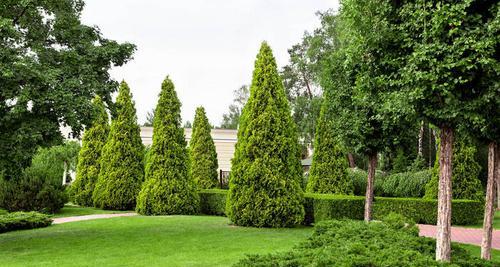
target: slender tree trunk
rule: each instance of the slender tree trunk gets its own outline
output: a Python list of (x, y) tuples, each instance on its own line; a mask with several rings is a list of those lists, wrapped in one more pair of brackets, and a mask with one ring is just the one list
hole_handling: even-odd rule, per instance
[(495, 167), (498, 163), (498, 145), (494, 142), (490, 142), (488, 149), (488, 173), (486, 194), (485, 201), (485, 205), (483, 227), (483, 234), (481, 246), (481, 258), (488, 260), (492, 259), (491, 258), (492, 232), (492, 228), (494, 212), (495, 183), (495, 178), (496, 167)]
[(348, 153), (347, 157), (348, 155), (349, 166), (350, 168), (354, 168), (356, 167), (354, 157), (352, 153)]
[(451, 257), (451, 220), (452, 180), (451, 182), (452, 174), (452, 168), (453, 146), (454, 133), (453, 129), (445, 126), (441, 128), (440, 138), (441, 140), (439, 163), (440, 163), (440, 169), (438, 199), (438, 212), (437, 225), (436, 248), (436, 260), (439, 261), (449, 262)]
[(367, 222), (371, 221), (372, 217), (372, 207), (374, 195), (374, 184), (375, 172), (377, 164), (377, 153), (372, 153), (374, 154), (369, 155), (369, 163), (368, 170), (367, 183), (365, 199), (365, 203), (364, 220)]
[(419, 157), (423, 157), (423, 147), (424, 129), (424, 121), (422, 120), (420, 125), (420, 129), (418, 137), (418, 155)]
[(66, 184), (67, 168), (67, 163), (68, 162), (64, 161), (64, 165), (63, 178), (62, 184), (64, 185)]

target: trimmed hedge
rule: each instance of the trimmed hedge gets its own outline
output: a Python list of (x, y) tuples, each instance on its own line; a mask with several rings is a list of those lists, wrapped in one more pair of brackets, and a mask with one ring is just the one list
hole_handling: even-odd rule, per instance
[[(362, 220), (364, 209), (364, 197), (360, 196), (347, 196), (327, 194), (305, 194), (305, 199), (304, 203), (305, 211), (304, 223), (306, 225), (325, 220), (336, 219), (351, 219)], [(437, 212), (437, 200), (414, 198), (398, 198), (376, 197), (374, 202), (373, 211), (373, 217), (377, 220), (386, 216), (392, 212), (400, 214), (415, 221), (416, 223), (429, 224), (436, 224)], [(479, 201), (467, 200), (452, 200), (452, 224), (457, 225), (468, 225), (477, 223), (482, 217), (483, 203)], [(224, 215), (224, 208), (226, 200), (227, 190), (213, 189), (199, 191), (201, 202), (201, 213), (211, 215)]]
[(52, 224), (52, 220), (49, 216), (41, 213), (35, 212), (15, 212), (1, 215), (0, 216), (0, 233), (17, 230), (26, 229), (30, 229), (46, 227)]
[(227, 190), (217, 189), (204, 189), (199, 191), (200, 199), (200, 211), (202, 214), (213, 215), (225, 216), (226, 201), (227, 195)]

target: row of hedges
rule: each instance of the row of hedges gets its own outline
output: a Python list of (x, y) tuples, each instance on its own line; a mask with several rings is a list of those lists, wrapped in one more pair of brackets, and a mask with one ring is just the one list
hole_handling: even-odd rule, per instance
[[(362, 220), (364, 209), (364, 197), (358, 196), (345, 196), (326, 194), (305, 194), (305, 215), (304, 224), (310, 224), (324, 220), (333, 219), (351, 219)], [(374, 202), (373, 211), (373, 219), (380, 219), (393, 212), (403, 215), (413, 220), (417, 223), (430, 224), (436, 224), (437, 212), (437, 200), (430, 199), (410, 198), (398, 198), (376, 197)], [(457, 225), (467, 225), (477, 223), (482, 217), (483, 204), (479, 201), (465, 200), (452, 200), (452, 224)], [(200, 192), (201, 208), (201, 213), (211, 215), (225, 215), (226, 190), (217, 190), (203, 190)]]
[(29, 229), (40, 228), (49, 226), (52, 222), (48, 215), (43, 214), (36, 212), (14, 212), (12, 213), (7, 213), (0, 216), (0, 233), (17, 230), (25, 229)]

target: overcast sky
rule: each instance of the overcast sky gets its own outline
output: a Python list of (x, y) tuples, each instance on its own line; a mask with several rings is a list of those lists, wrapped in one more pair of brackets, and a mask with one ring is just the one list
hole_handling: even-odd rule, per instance
[(162, 82), (166, 75), (170, 75), (182, 104), (182, 121), (193, 121), (195, 108), (200, 105), (205, 107), (210, 122), (215, 125), (219, 125), (223, 115), (233, 98), (233, 90), (245, 84), (250, 84), (254, 61), (261, 42), (265, 40), (271, 45), (279, 67), (286, 65), (289, 59), (287, 49), (300, 41), (304, 31), (310, 31), (319, 26), (319, 20), (315, 12), (338, 8), (338, 0), (188, 0), (180, 1), (126, 0), (85, 0), (86, 4), (82, 17), (84, 24), (98, 25), (105, 37), (122, 42), (128, 41), (137, 45), (137, 50), (132, 61), (123, 66), (112, 70), (112, 76), (119, 81), (125, 79), (131, 88), (138, 113), (139, 123), (144, 122), (147, 112), (155, 107)]

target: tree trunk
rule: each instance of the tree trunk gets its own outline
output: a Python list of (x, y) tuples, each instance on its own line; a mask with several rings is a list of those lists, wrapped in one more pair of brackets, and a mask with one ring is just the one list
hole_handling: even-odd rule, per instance
[(368, 170), (367, 183), (365, 199), (365, 203), (364, 220), (367, 222), (371, 221), (372, 217), (372, 209), (374, 189), (374, 184), (375, 172), (377, 164), (377, 153), (372, 153), (374, 154), (369, 155), (369, 163)]
[(349, 165), (350, 168), (354, 168), (356, 167), (354, 157), (352, 153), (348, 153), (348, 157)]
[(441, 140), (439, 163), (440, 163), (440, 169), (438, 199), (437, 235), (436, 238), (436, 260), (439, 261), (449, 262), (451, 257), (451, 220), (452, 180), (451, 182), (452, 174), (452, 168), (453, 146), (454, 133), (453, 129), (445, 126), (441, 128), (440, 138)]
[(63, 180), (62, 184), (65, 185), (66, 183), (67, 169), (67, 165), (68, 165), (66, 161), (64, 161), (64, 167), (63, 176)]
[(423, 147), (424, 129), (424, 121), (422, 120), (420, 125), (420, 129), (418, 137), (418, 155), (419, 157), (423, 157)]
[(483, 234), (481, 246), (481, 258), (486, 260), (490, 260), (491, 258), (492, 232), (492, 228), (494, 212), (495, 182), (495, 173), (496, 169), (495, 166), (498, 162), (496, 157), (498, 148), (497, 144), (494, 142), (490, 142), (488, 149), (488, 173), (486, 194), (485, 201), (485, 205), (483, 227)]

